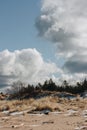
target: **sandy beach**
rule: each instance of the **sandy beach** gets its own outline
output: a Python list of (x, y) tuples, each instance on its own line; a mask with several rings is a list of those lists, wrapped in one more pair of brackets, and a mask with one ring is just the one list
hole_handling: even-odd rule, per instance
[[(10, 104), (11, 108), (8, 110), (4, 110), (0, 112), (0, 129), (7, 130), (14, 130), (12, 129), (22, 130), (26, 129), (27, 130), (87, 130), (87, 99), (76, 99), (70, 100), (66, 99), (60, 99), (60, 101), (58, 104), (59, 99), (52, 99), (52, 97), (46, 97), (48, 98), (43, 98), (36, 101), (37, 100), (32, 100), (32, 102), (31, 102), (28, 100), (22, 101), (1, 101), (0, 103), (3, 103), (6, 107), (6, 105)], [(47, 106), (44, 107), (44, 111), (39, 110), (34, 107), (38, 106), (37, 104), (41, 105), (40, 107), (42, 106), (43, 102), (45, 104), (50, 104), (53, 110), (54, 111), (50, 111), (48, 107), (47, 109)], [(21, 106), (22, 109), (18, 110), (17, 111), (18, 106)], [(26, 104), (27, 101), (27, 105), (25, 110), (24, 105)], [(14, 111), (13, 109), (12, 103), (13, 105), (15, 104)], [(28, 104), (29, 102), (30, 106)], [(25, 104), (21, 104), (24, 103), (25, 103)]]
[(57, 114), (51, 113), (48, 115), (32, 115), (32, 114), (30, 115), (28, 114), (17, 116), (2, 117), (0, 120), (1, 123), (0, 124), (1, 124), (0, 127), (1, 130), (3, 129), (4, 130), (11, 130), (15, 129), (22, 130), (26, 129), (27, 130), (73, 130), (77, 129), (75, 130), (80, 130), (80, 128), (83, 124), (84, 126), (84, 119), (81, 115), (73, 116), (69, 116), (64, 114), (66, 113)]

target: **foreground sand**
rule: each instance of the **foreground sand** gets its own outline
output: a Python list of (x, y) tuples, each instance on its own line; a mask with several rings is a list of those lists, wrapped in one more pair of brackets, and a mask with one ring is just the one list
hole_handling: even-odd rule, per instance
[[(14, 130), (12, 129), (21, 130), (56, 130), (87, 130), (87, 99), (82, 99), (66, 100), (64, 99), (59, 102), (59, 99), (53, 100), (55, 99), (49, 98), (44, 98), (46, 99), (41, 99), (36, 101), (32, 101), (32, 103), (30, 104), (32, 107), (32, 109), (35, 109), (35, 105), (38, 106), (37, 104), (42, 105), (43, 103), (44, 101), (44, 104), (48, 104), (48, 103), (52, 106), (52, 110), (54, 106), (54, 108), (57, 108), (53, 110), (54, 111), (47, 113), (49, 114), (42, 112), (44, 111), (34, 111), (30, 112), (30, 109), (27, 103), (26, 110), (22, 108), (22, 110), (15, 112), (9, 109), (8, 111), (6, 110), (0, 112), (0, 129), (3, 130)], [(14, 105), (15, 102), (17, 103), (14, 109), (16, 110), (21, 103), (19, 103), (20, 101), (12, 101)], [(5, 106), (6, 102), (8, 105), (8, 102), (7, 101), (2, 101), (2, 102)], [(28, 103), (31, 101), (27, 101)], [(24, 101), (22, 102), (26, 102), (26, 101)], [(40, 107), (39, 110), (41, 107), (40, 105)], [(41, 102), (42, 104), (40, 104)], [(12, 108), (13, 110), (13, 107)]]
[[(23, 115), (2, 117), (0, 120), (0, 125), (1, 123), (0, 128), (2, 130), (2, 129), (5, 130), (11, 130), (15, 129), (20, 130), (25, 130), (23, 129), (28, 130), (74, 130), (78, 128), (79, 126), (79, 129), (77, 130), (80, 130), (81, 126), (85, 126), (84, 118), (79, 114), (80, 115), (74, 116), (68, 116), (64, 114), (66, 113), (57, 114), (51, 113), (48, 115), (33, 115), (27, 114)], [(87, 128), (85, 129), (87, 130)]]

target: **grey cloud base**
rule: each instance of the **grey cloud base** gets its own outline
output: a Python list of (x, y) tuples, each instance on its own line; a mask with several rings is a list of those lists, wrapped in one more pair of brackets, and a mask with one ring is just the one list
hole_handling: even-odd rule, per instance
[(71, 74), (79, 73), (86, 74), (87, 74), (87, 0), (42, 0), (41, 5), (41, 14), (36, 22), (36, 27), (38, 30), (39, 36), (43, 37), (48, 40), (50, 41), (57, 46), (57, 56), (58, 56), (65, 59), (65, 62), (63, 68), (60, 68), (63, 70), (63, 74), (67, 72)]

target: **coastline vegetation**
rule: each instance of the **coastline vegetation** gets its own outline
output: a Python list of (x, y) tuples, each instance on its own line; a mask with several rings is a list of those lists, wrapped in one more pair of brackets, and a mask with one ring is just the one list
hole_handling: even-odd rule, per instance
[(48, 80), (46, 80), (43, 84), (39, 83), (36, 86), (28, 84), (27, 87), (25, 84), (20, 81), (15, 82), (12, 84), (11, 89), (8, 89), (7, 92), (8, 94), (9, 92), (10, 96), (9, 98), (11, 99), (15, 98), (20, 99), (24, 99), (31, 98), (35, 97), (35, 98), (40, 96), (40, 94), (43, 96), (50, 95), (52, 91), (53, 92), (70, 93), (72, 95), (78, 95), (83, 96), (83, 93), (87, 91), (87, 81), (85, 78), (84, 81), (80, 82), (77, 82), (74, 86), (69, 84), (65, 79), (62, 84), (63, 85), (56, 85), (56, 83), (51, 79)]

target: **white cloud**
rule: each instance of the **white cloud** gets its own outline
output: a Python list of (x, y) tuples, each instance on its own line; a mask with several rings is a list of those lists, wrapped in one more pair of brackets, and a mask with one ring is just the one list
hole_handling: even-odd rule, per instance
[(72, 74), (74, 79), (74, 74), (78, 74), (77, 73), (81, 75), (87, 74), (87, 0), (42, 0), (41, 7), (41, 14), (37, 20), (36, 21), (36, 26), (38, 30), (39, 34), (39, 36), (43, 37), (55, 44), (56, 44), (57, 48), (57, 56), (61, 57), (62, 58), (63, 56), (65, 62), (63, 67), (64, 71), (63, 74), (67, 72)]
[(0, 53), (0, 85), (8, 85), (10, 84), (14, 81), (20, 80), (24, 82), (31, 83), (35, 84), (35, 83), (44, 81), (44, 80), (48, 78), (53, 74), (59, 71), (58, 70), (58, 69), (55, 63), (47, 62), (44, 61), (40, 53), (35, 49), (24, 49), (22, 50), (16, 50), (13, 52), (7, 51), (9, 50), (5, 50), (1, 52)]

